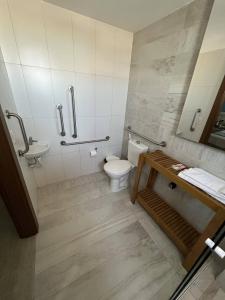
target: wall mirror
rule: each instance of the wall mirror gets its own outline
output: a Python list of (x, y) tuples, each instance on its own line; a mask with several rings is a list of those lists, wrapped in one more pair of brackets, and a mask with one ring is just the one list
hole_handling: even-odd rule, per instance
[(180, 137), (196, 142), (202, 143), (225, 150), (225, 17), (224, 19), (225, 4), (225, 0), (215, 0), (203, 40), (189, 89), (176, 134)]

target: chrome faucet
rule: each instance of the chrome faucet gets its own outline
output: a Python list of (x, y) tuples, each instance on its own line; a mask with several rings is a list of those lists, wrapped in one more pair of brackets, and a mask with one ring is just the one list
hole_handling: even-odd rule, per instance
[(33, 145), (34, 142), (38, 142), (38, 140), (34, 140), (30, 135), (28, 142), (29, 140), (29, 145)]
[(225, 129), (225, 124), (224, 120), (218, 120), (215, 125), (215, 128), (222, 130)]

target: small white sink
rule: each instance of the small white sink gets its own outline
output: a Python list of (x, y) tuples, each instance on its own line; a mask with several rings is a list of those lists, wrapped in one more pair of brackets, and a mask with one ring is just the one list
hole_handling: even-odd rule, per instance
[(29, 151), (23, 155), (28, 159), (30, 159), (40, 157), (49, 151), (49, 147), (50, 148), (48, 144), (42, 143), (34, 143), (34, 144), (29, 146)]

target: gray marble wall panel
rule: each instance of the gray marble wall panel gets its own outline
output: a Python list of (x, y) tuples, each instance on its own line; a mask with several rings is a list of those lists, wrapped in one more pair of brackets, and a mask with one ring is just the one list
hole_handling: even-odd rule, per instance
[[(164, 150), (168, 154), (176, 158), (189, 165), (199, 166), (221, 177), (225, 178), (225, 153), (205, 146), (181, 139), (175, 136), (176, 130), (194, 69), (200, 47), (212, 6), (214, 0), (197, 0), (178, 10), (166, 17), (135, 34), (132, 55), (130, 78), (125, 125), (131, 125), (135, 131), (157, 140), (166, 140), (168, 145)], [(193, 223), (198, 230), (202, 230), (214, 213), (208, 209), (208, 208), (191, 198), (178, 188), (170, 192), (166, 180), (159, 177), (157, 184), (157, 188), (164, 197), (165, 194), (170, 203), (187, 219)], [(124, 135), (123, 152), (123, 156), (127, 155), (127, 135), (126, 131)], [(150, 151), (158, 148), (152, 144), (149, 144)]]

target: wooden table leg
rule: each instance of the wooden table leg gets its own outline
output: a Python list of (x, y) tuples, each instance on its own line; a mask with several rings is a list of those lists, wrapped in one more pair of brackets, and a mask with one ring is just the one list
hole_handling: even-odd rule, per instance
[(145, 158), (144, 154), (141, 154), (139, 157), (139, 159), (137, 169), (135, 175), (135, 180), (134, 184), (133, 193), (131, 200), (132, 203), (135, 203), (136, 197), (137, 199), (138, 189), (139, 183), (143, 167), (145, 163)]
[(185, 258), (183, 262), (183, 267), (184, 265), (185, 269), (190, 270), (193, 265), (196, 261), (206, 246), (204, 241), (208, 238), (212, 238), (214, 235), (219, 229), (224, 222), (225, 218), (225, 214), (224, 210), (218, 210), (212, 219), (209, 223), (206, 228), (197, 241)]
[(151, 168), (149, 175), (148, 181), (147, 183), (147, 187), (150, 189), (152, 189), (156, 180), (158, 173), (158, 171), (153, 168)]

